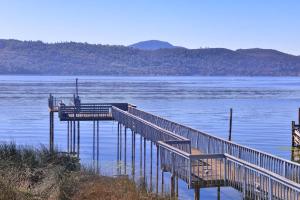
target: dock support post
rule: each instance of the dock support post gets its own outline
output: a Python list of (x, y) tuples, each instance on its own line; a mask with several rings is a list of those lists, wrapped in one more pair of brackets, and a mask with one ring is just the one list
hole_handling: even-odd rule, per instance
[(157, 152), (156, 159), (156, 192), (158, 195), (158, 189), (159, 181), (158, 183), (159, 177), (159, 147), (156, 143), (156, 154)]
[(295, 121), (292, 121), (292, 147), (293, 147), (297, 146), (295, 144), (294, 136), (295, 126)]
[(97, 147), (96, 151), (97, 155), (97, 173), (99, 173), (99, 121), (97, 121), (97, 136), (96, 134), (97, 138)]
[(232, 118), (233, 110), (234, 109), (230, 108), (230, 113), (229, 128), (229, 136), (228, 140), (231, 141), (232, 137)]
[(170, 196), (171, 194), (171, 199), (174, 199), (175, 195), (175, 176), (172, 172), (171, 177), (171, 181), (170, 179), (171, 187), (171, 193)]
[(135, 168), (136, 154), (136, 133), (134, 130), (133, 132), (134, 136), (133, 134), (134, 138), (134, 149), (133, 147), (134, 161), (133, 165), (134, 167), (134, 176), (135, 174)]
[(162, 195), (164, 195), (164, 172), (162, 169), (161, 179), (162, 177), (161, 191)]
[(133, 152), (134, 154), (134, 162), (136, 158), (136, 135), (135, 131), (133, 131), (133, 135), (134, 139), (133, 138), (134, 144)]
[(99, 160), (99, 121), (97, 121), (97, 152), (96, 150), (97, 154), (97, 160)]
[(127, 127), (124, 127), (124, 165), (125, 169), (124, 167), (124, 173), (127, 174), (127, 169), (126, 171), (127, 167)]
[(80, 121), (77, 121), (77, 156), (79, 159), (80, 149)]
[(119, 168), (119, 148), (120, 134), (120, 125), (118, 121), (118, 123), (117, 126), (118, 124), (117, 129), (117, 168)]
[(144, 164), (144, 171), (143, 169), (144, 172), (144, 176), (143, 174), (145, 184), (146, 182), (146, 138), (144, 138), (144, 162), (143, 160)]
[(221, 195), (220, 187), (219, 185), (217, 188), (217, 200), (221, 200), (221, 196), (220, 193)]
[(142, 158), (143, 160), (142, 155), (142, 137), (140, 134), (140, 178), (142, 178), (142, 168), (143, 170), (142, 163)]
[(176, 198), (178, 199), (179, 190), (178, 183), (178, 176), (176, 176)]
[(95, 121), (93, 121), (93, 162), (95, 159)]
[(131, 130), (132, 136), (131, 134), (132, 140), (132, 167), (131, 165), (132, 171), (132, 179), (135, 180), (135, 160), (134, 156), (135, 150), (135, 135), (134, 131)]
[[(120, 124), (120, 157), (119, 155), (120, 158), (120, 162), (122, 159), (122, 124)], [(121, 166), (120, 165), (120, 167), (121, 167)], [(121, 170), (121, 169), (120, 168), (120, 170)]]
[(200, 200), (200, 188), (198, 185), (196, 188), (195, 186), (195, 190), (194, 197), (195, 195), (195, 200)]
[(196, 188), (195, 186), (194, 192), (195, 190), (194, 195), (194, 199), (196, 200), (200, 200), (200, 188), (198, 185)]
[(70, 124), (68, 120), (67, 122), (67, 152), (69, 152), (70, 148)]
[(152, 193), (152, 169), (153, 155), (153, 143), (151, 140), (150, 147), (150, 190)]
[(70, 125), (70, 153), (72, 153), (73, 145), (73, 141), (72, 143), (73, 139), (73, 133), (72, 135), (73, 131), (73, 125), (72, 121), (69, 121)]
[(74, 119), (73, 124), (73, 152), (75, 155), (76, 145), (76, 122)]
[(300, 125), (300, 107), (298, 110), (298, 125)]
[(49, 118), (50, 124), (49, 123), (50, 128), (49, 126), (50, 129), (49, 142), (50, 147), (49, 145), (49, 148), (51, 153), (53, 153), (54, 149), (54, 112), (52, 111), (50, 111), (49, 116), (50, 120)]

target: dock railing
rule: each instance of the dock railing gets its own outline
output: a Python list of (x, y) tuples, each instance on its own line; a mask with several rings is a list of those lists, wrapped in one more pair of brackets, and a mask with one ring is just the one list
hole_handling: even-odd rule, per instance
[(295, 182), (300, 183), (300, 164), (278, 157), (265, 152), (234, 143), (212, 135), (177, 123), (135, 108), (129, 108), (128, 112), (136, 116), (154, 124), (161, 128), (182, 136), (190, 140), (191, 140), (191, 146), (198, 149), (201, 153), (206, 154), (228, 154), (242, 160), (256, 165), (264, 169), (268, 170)]
[(184, 146), (182, 147), (185, 147), (184, 151), (187, 152), (191, 152), (191, 145), (189, 140), (184, 137), (181, 136), (173, 133), (167, 130), (161, 128), (152, 123), (150, 123), (140, 118), (118, 108), (114, 106), (112, 108), (112, 115), (113, 119), (124, 125), (126, 128), (130, 128), (133, 131), (140, 134), (142, 136), (148, 140), (155, 141), (153, 142), (162, 141), (173, 141), (177, 140), (182, 141), (186, 141)]
[(59, 107), (64, 104), (65, 105), (74, 105), (73, 98), (74, 97), (64, 97), (54, 96), (51, 94), (50, 93), (48, 100), (48, 108), (52, 111), (53, 111), (57, 112)]
[(191, 189), (200, 183), (202, 187), (209, 183), (219, 181), (220, 185), (233, 187), (239, 190), (243, 193), (243, 198), (258, 199), (281, 199), (298, 200), (300, 193), (300, 185), (277, 174), (256, 165), (237, 158), (228, 154), (205, 154), (193, 155), (178, 149), (164, 142), (160, 141), (158, 143), (159, 147), (161, 167), (162, 170), (169, 172), (185, 181)]
[(80, 106), (71, 106), (61, 105), (59, 108), (59, 116), (62, 121), (64, 120), (77, 119), (82, 119), (86, 118), (87, 119), (91, 118), (96, 119), (97, 117), (101, 118), (99, 117), (106, 118), (104, 117), (110, 118), (112, 117), (111, 112), (111, 105), (105, 104), (80, 104)]
[(100, 120), (112, 120), (112, 106), (117, 107), (122, 110), (128, 110), (129, 104), (125, 103), (81, 103), (78, 105), (73, 105), (69, 106), (64, 104), (60, 104), (59, 109), (58, 108), (60, 120), (64, 121), (67, 120), (95, 120), (99, 119)]

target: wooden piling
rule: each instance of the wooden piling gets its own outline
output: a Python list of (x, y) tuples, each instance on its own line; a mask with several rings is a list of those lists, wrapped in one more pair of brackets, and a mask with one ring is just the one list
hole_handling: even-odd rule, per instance
[(121, 162), (122, 158), (122, 124), (120, 124), (120, 153), (119, 151), (120, 155), (119, 157)]
[(124, 127), (124, 165), (125, 169), (124, 167), (124, 173), (127, 174), (127, 169), (126, 171), (127, 167), (127, 129), (128, 128)]
[(153, 155), (153, 143), (151, 140), (150, 145), (150, 191), (152, 191), (152, 169)]
[(119, 147), (120, 143), (119, 145), (120, 137), (120, 125), (118, 122), (117, 127), (117, 162), (119, 166), (119, 153), (120, 155), (119, 151)]
[(99, 161), (99, 121), (97, 121), (97, 151), (96, 149), (97, 157), (97, 161)]
[(73, 145), (73, 141), (72, 143), (73, 139), (73, 133), (72, 135), (73, 131), (73, 125), (72, 121), (68, 121), (70, 122), (70, 153), (72, 153)]
[(179, 193), (178, 180), (178, 176), (176, 176), (176, 197), (178, 200)]
[(49, 124), (50, 122), (49, 127), (50, 125), (49, 129), (50, 127), (49, 142), (49, 146), (50, 152), (53, 152), (54, 150), (54, 113), (55, 112), (51, 111), (49, 113)]
[(295, 127), (295, 121), (292, 121), (292, 126), (291, 124), (292, 130), (292, 147), (295, 147), (296, 146), (295, 141), (294, 135)]
[(75, 155), (76, 145), (76, 123), (74, 122), (76, 122), (74, 119), (73, 124), (73, 152)]
[(161, 192), (164, 196), (164, 172), (162, 169), (161, 177), (162, 181), (161, 186)]
[(171, 188), (170, 192), (171, 190), (170, 196), (171, 194), (171, 199), (174, 199), (175, 197), (175, 175), (173, 174), (171, 174), (171, 180), (170, 181), (171, 185), (170, 183)]
[(298, 125), (300, 125), (300, 108), (298, 108)]
[(142, 151), (142, 137), (140, 134), (140, 179), (142, 176), (142, 171), (143, 167), (142, 162), (143, 161), (142, 158), (143, 160)]
[(95, 124), (96, 126), (95, 121), (93, 121), (93, 162), (95, 159), (95, 129), (96, 127), (95, 128)]
[(133, 140), (134, 144), (133, 142), (133, 152), (134, 162), (135, 164), (136, 154), (136, 134), (133, 130), (133, 138), (134, 136)]
[(97, 127), (96, 131), (97, 129), (96, 136), (97, 141), (96, 148), (97, 148), (96, 151), (97, 167), (96, 165), (97, 168), (96, 169), (98, 175), (100, 170), (99, 167), (99, 122), (97, 119), (97, 124), (96, 129)]
[(196, 200), (200, 200), (200, 186), (199, 188), (198, 186), (194, 188), (194, 199)]
[(132, 153), (131, 157), (132, 161), (131, 165), (132, 173), (132, 179), (135, 180), (135, 164), (134, 153), (135, 147), (134, 142), (135, 144), (134, 137), (134, 133), (131, 129), (131, 140), (132, 138), (131, 142), (132, 150), (131, 155)]
[(157, 143), (156, 145), (156, 154), (157, 152), (156, 159), (156, 192), (158, 195), (158, 190), (159, 180), (158, 182), (159, 178), (159, 147)]
[(67, 123), (67, 152), (69, 152), (70, 148), (69, 150), (70, 146), (70, 140), (69, 142), (70, 138), (70, 124), (68, 120)]
[(143, 175), (145, 183), (146, 181), (146, 138), (144, 138), (144, 162), (143, 160), (144, 164), (144, 171), (143, 169), (144, 175)]
[(79, 159), (80, 151), (80, 121), (77, 121), (77, 156)]
[(232, 137), (232, 118), (233, 110), (234, 109), (230, 108), (230, 112), (229, 127), (229, 136), (228, 140), (231, 141)]

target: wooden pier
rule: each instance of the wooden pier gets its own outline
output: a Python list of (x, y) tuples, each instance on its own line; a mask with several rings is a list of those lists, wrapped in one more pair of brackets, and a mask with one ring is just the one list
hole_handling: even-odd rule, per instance
[[(283, 200), (287, 199), (296, 200), (300, 199), (300, 165), (295, 163), (264, 152), (241, 145), (235, 143), (163, 118), (144, 111), (139, 109), (135, 106), (127, 103), (93, 103), (91, 104), (81, 103), (78, 94), (74, 96), (72, 101), (68, 102), (59, 99), (50, 95), (49, 100), (50, 126), (50, 149), (54, 150), (54, 113), (58, 113), (59, 120), (67, 122), (68, 138), (67, 144), (69, 152), (79, 155), (80, 137), (80, 121), (92, 121), (94, 138), (96, 137), (98, 143), (99, 137), (99, 121), (112, 120), (118, 122), (118, 149), (122, 142), (123, 133), (126, 141), (126, 135), (130, 129), (132, 136), (132, 156), (133, 160), (135, 156), (136, 135), (139, 134), (141, 139), (140, 144), (142, 149), (143, 142), (142, 137), (144, 140), (144, 160), (140, 160), (141, 164), (146, 168), (146, 141), (151, 141), (151, 151), (150, 172), (152, 178), (152, 144), (156, 146), (157, 157), (156, 166), (160, 166), (161, 170), (162, 188), (164, 184), (164, 173), (171, 173), (171, 196), (175, 198), (178, 194), (178, 179), (184, 180), (189, 188), (195, 190), (195, 199), (199, 199), (199, 189), (203, 187), (211, 187), (230, 186), (242, 192), (244, 199), (270, 199)], [(158, 183), (159, 173), (157, 169), (156, 175)], [(118, 158), (123, 155), (118, 154)]]

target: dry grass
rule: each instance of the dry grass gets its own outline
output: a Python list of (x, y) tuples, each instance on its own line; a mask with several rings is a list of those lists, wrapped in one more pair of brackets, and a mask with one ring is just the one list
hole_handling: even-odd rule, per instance
[(23, 200), (58, 199), (61, 192), (61, 186), (66, 176), (75, 171), (79, 171), (79, 164), (78, 159), (63, 154), (57, 153), (52, 154), (44, 147), (37, 149), (27, 146), (17, 146), (13, 143), (1, 143), (0, 146), (0, 200), (5, 200), (9, 199), (14, 200)]
[(117, 177), (117, 178), (101, 176), (85, 176), (81, 181), (78, 192), (74, 196), (72, 200), (134, 200), (166, 199), (147, 192), (145, 189), (137, 187), (135, 183), (126, 177)]
[(143, 187), (140, 187), (126, 177), (120, 177), (116, 178), (96, 175), (91, 173), (88, 168), (80, 170), (79, 160), (66, 154), (56, 153), (52, 154), (44, 147), (37, 149), (26, 146), (17, 146), (13, 143), (0, 143), (0, 200), (76, 200), (127, 200), (150, 199), (163, 199), (147, 192)]

